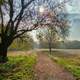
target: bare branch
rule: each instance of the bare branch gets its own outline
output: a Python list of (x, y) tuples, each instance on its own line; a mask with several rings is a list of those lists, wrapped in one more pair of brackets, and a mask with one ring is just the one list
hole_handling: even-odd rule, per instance
[(62, 5), (70, 1), (71, 0), (65, 0), (60, 3), (55, 4), (52, 8), (53, 10), (54, 12), (55, 10), (55, 9), (60, 7)]
[(24, 33), (29, 32), (33, 30), (36, 30), (38, 28), (36, 27), (38, 26), (34, 25), (35, 26), (30, 29), (26, 28), (28, 29), (22, 29), (17, 31), (14, 37), (14, 39), (19, 37), (24, 34)]
[(22, 14), (23, 16), (24, 10), (35, 0), (30, 0), (25, 6), (24, 4), (24, 0), (21, 0), (22, 8), (20, 12), (16, 17), (14, 21), (14, 23), (17, 19), (18, 20), (16, 24), (15, 31), (17, 30), (19, 24), (22, 19)]
[(3, 29), (4, 25), (3, 14), (2, 9), (0, 4), (0, 8), (1, 20), (1, 32), (3, 35), (4, 31), (4, 27)]
[[(14, 20), (12, 20), (14, 15), (13, 2), (13, 0), (8, 0), (8, 1), (10, 8), (9, 17), (10, 15), (10, 20), (9, 20), (7, 25), (6, 28), (5, 33), (7, 33), (8, 29), (11, 28), (12, 31), (13, 27), (13, 24), (14, 26), (13, 21)], [(11, 25), (12, 27), (9, 26)]]

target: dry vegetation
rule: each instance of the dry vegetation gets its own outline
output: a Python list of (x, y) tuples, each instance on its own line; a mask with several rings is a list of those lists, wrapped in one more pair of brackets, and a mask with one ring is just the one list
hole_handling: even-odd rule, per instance
[[(79, 52), (76, 54), (72, 54), (71, 52), (71, 54), (66, 52), (60, 51), (53, 51), (51, 55), (49, 55), (49, 57), (46, 55), (46, 59), (45, 60), (45, 55), (43, 54), (47, 53), (49, 54), (49, 52), (47, 51), (42, 51), (42, 57), (38, 56), (38, 57), (36, 56), (40, 53), (37, 54), (33, 51), (25, 52), (27, 51), (10, 51), (12, 52), (8, 52), (8, 56), (9, 60), (7, 63), (1, 64), (0, 65), (0, 80), (34, 80), (36, 79), (35, 72), (34, 68), (36, 63), (39, 64), (37, 61), (38, 58), (40, 62), (40, 66), (36, 68), (39, 69), (40, 69), (39, 67), (41, 66), (42, 67), (41, 70), (41, 71), (45, 72), (45, 69), (54, 72), (53, 74), (58, 73), (59, 71), (58, 69), (58, 72), (54, 71), (53, 67), (52, 68), (50, 67), (51, 70), (48, 69), (50, 68), (46, 68), (51, 65), (53, 66), (55, 66), (57, 65), (58, 68), (59, 66), (60, 71), (62, 71), (67, 70), (64, 72), (63, 73), (69, 72), (68, 71), (73, 74), (73, 76), (77, 79), (75, 80), (80, 80), (80, 54), (78, 54)], [(68, 76), (70, 76), (69, 73)], [(48, 62), (49, 61), (51, 62)], [(50, 65), (47, 65), (48, 64)], [(42, 76), (42, 73), (41, 74)]]
[(72, 73), (76, 78), (76, 80), (80, 80), (80, 53), (78, 54), (79, 53), (75, 54), (69, 54), (65, 52), (60, 52), (56, 51), (52, 53), (53, 54), (49, 56), (53, 59), (51, 60), (53, 60), (58, 63), (58, 64), (66, 69)]

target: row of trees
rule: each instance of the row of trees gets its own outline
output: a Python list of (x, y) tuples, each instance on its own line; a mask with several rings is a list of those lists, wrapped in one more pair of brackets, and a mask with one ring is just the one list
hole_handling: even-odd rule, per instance
[[(52, 43), (51, 46), (52, 49), (80, 49), (80, 41), (75, 41), (77, 40), (71, 41), (66, 40), (68, 41), (64, 42), (66, 41), (57, 41)], [(49, 43), (45, 41), (40, 41), (39, 40), (40, 44), (36, 44), (35, 42), (36, 46), (38, 46), (39, 49), (49, 49)]]
[[(4, 60), (7, 56), (7, 51), (9, 47), (13, 42), (16, 38), (24, 37), (24, 35), (23, 34), (30, 31), (35, 30), (39, 28), (47, 27), (49, 25), (53, 25), (53, 26), (49, 26), (52, 27), (54, 28), (55, 26), (57, 31), (58, 30), (60, 33), (64, 32), (65, 26), (64, 28), (64, 24), (68, 23), (62, 19), (64, 18), (60, 18), (62, 17), (58, 15), (61, 14), (63, 11), (63, 13), (65, 12), (64, 7), (66, 5), (64, 5), (67, 1), (68, 0), (64, 0), (61, 2), (57, 0), (56, 1), (54, 0), (0, 0), (0, 57), (2, 57), (2, 61), (4, 61)], [(48, 11), (41, 15), (39, 11), (38, 10), (41, 5), (42, 7), (44, 3), (46, 7), (47, 7)]]

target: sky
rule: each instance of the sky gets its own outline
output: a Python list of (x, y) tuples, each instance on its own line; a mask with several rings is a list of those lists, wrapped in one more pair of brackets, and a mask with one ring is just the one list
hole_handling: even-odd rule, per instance
[[(79, 40), (80, 42), (80, 0), (69, 0), (68, 4), (67, 2), (66, 5), (67, 14), (68, 12), (69, 14), (68, 18), (71, 22), (70, 27), (70, 31), (69, 35), (67, 39), (72, 40)], [(36, 41), (37, 41), (36, 36), (35, 38), (36, 31), (33, 31), (32, 33), (34, 36), (33, 36), (35, 40)], [(70, 2), (70, 1), (71, 1), (72, 2)]]
[(80, 0), (71, 0), (71, 3), (67, 2), (69, 3), (66, 4), (68, 12), (71, 13), (80, 13)]
[(66, 6), (67, 11), (70, 15), (69, 14), (69, 18), (71, 22), (70, 34), (69, 39), (72, 40), (79, 40), (80, 42), (80, 0), (72, 0), (72, 3), (67, 3)]

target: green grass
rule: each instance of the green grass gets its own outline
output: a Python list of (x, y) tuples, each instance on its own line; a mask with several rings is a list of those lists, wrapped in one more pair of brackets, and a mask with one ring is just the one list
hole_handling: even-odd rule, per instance
[(72, 73), (76, 78), (77, 79), (79, 80), (80, 78), (80, 55), (71, 55), (67, 54), (65, 55), (64, 53), (56, 52), (58, 53), (54, 52), (53, 51), (52, 55), (49, 56), (57, 63), (61, 66), (63, 67)]
[(56, 60), (58, 64), (61, 64), (63, 66), (73, 74), (76, 78), (80, 78), (80, 66), (75, 64), (75, 62), (73, 62), (70, 60), (65, 59), (61, 58), (57, 58)]
[(14, 56), (9, 56), (9, 61), (8, 62), (4, 64), (0, 64), (0, 80), (34, 80), (35, 76), (34, 78), (34, 70), (33, 69), (36, 62), (36, 55), (29, 55), (27, 56), (16, 56), (12, 57)]

